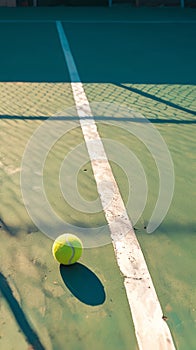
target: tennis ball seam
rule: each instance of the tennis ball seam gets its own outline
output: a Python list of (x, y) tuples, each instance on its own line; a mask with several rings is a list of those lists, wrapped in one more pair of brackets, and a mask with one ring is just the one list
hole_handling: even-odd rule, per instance
[(71, 264), (73, 257), (74, 259), (75, 251), (74, 247), (71, 243), (71, 242), (68, 241), (68, 238), (65, 240), (67, 245), (72, 249), (72, 254), (68, 262), (70, 264)]

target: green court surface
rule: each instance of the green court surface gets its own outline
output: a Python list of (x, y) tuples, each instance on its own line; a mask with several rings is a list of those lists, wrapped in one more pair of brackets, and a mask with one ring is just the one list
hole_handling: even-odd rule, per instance
[[(8, 350), (44, 349), (49, 350), (86, 350), (91, 348), (95, 350), (134, 350), (139, 349), (123, 282), (123, 277), (119, 270), (111, 241), (104, 245), (85, 249), (79, 264), (68, 268), (58, 266), (51, 254), (53, 241), (38, 228), (28, 214), (23, 201), (20, 182), (21, 164), (26, 145), (38, 127), (44, 124), (48, 117), (67, 115), (66, 123), (73, 122), (69, 112), (75, 110), (74, 102), (68, 70), (62, 50), (56, 27), (56, 20), (61, 20), (74, 59), (90, 105), (109, 103), (111, 107), (117, 105), (140, 113), (151, 122), (165, 140), (174, 163), (175, 185), (172, 202), (162, 224), (151, 234), (146, 233), (146, 227), (154, 209), (159, 191), (159, 175), (154, 159), (143, 143), (129, 132), (132, 122), (128, 116), (120, 115), (118, 119), (120, 127), (116, 127), (110, 116), (99, 115), (95, 119), (107, 153), (107, 140), (120, 144), (136, 155), (143, 167), (148, 185), (147, 203), (139, 219), (134, 225), (136, 234), (146, 260), (161, 305), (177, 350), (196, 350), (196, 283), (195, 260), (196, 241), (195, 220), (195, 156), (196, 74), (195, 70), (196, 54), (195, 42), (196, 28), (196, 18), (194, 10), (188, 9), (167, 8), (151, 9), (147, 8), (135, 9), (127, 5), (110, 8), (63, 8), (2, 9), (0, 15), (0, 137), (0, 233), (1, 237), (0, 256), (0, 348)], [(67, 155), (84, 141), (78, 118), (73, 116), (75, 128), (64, 135), (52, 146), (44, 164), (43, 181), (46, 194), (52, 208), (65, 221), (75, 226), (86, 228), (107, 225), (97, 192), (96, 184), (86, 149), (82, 148), (72, 159), (73, 164), (80, 164), (80, 159), (87, 159), (81, 166), (77, 175), (78, 192), (87, 201), (97, 201), (98, 212), (83, 212), (66, 201), (59, 185), (59, 173), (63, 161)], [(121, 168), (119, 159), (109, 159), (125, 205), (129, 196), (129, 181), (133, 176)], [(109, 237), (109, 230), (105, 226), (105, 235)], [(126, 153), (122, 158), (129, 163)]]

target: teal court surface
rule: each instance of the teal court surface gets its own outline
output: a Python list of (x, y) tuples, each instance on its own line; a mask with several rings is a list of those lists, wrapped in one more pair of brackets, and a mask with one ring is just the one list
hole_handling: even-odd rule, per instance
[[(195, 260), (196, 241), (195, 220), (195, 156), (196, 74), (195, 70), (196, 52), (195, 44), (196, 18), (194, 9), (166, 8), (135, 8), (128, 5), (109, 8), (73, 8), (69, 7), (0, 9), (0, 236), (0, 348), (8, 350), (65, 350), (110, 350), (163, 349), (196, 350), (196, 283)], [(51, 252), (54, 239), (63, 229), (72, 231), (80, 236), (85, 245), (82, 257), (76, 265), (66, 267), (55, 262)], [(132, 222), (137, 241), (133, 240), (133, 255), (128, 250), (134, 236), (129, 235), (125, 219)], [(139, 259), (141, 250), (145, 259), (148, 273), (143, 279), (143, 266)], [(155, 305), (158, 305), (158, 319), (163, 328), (160, 333), (159, 324), (154, 323)], [(138, 294), (147, 287), (156, 289), (157, 294)], [(138, 275), (129, 275), (132, 267), (137, 265)], [(116, 203), (110, 195), (117, 184), (119, 190), (115, 193)], [(157, 334), (163, 334), (163, 341), (157, 338)], [(119, 219), (112, 221), (114, 212)], [(153, 281), (146, 285), (150, 275)], [(149, 303), (148, 295), (154, 297)], [(110, 163), (112, 173), (107, 169)], [(122, 229), (122, 237), (117, 240)]]

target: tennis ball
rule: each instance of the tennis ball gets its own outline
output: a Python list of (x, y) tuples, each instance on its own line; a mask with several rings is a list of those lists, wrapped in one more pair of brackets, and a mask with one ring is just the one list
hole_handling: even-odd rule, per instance
[(54, 257), (60, 264), (69, 265), (73, 264), (78, 261), (82, 254), (83, 248), (83, 246), (81, 240), (76, 236), (72, 234), (63, 234), (56, 238), (56, 239), (53, 244), (52, 248), (52, 252)]

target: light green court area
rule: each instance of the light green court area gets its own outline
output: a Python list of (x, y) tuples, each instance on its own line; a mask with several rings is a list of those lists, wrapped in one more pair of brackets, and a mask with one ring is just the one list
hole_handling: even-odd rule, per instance
[[(51, 251), (53, 241), (37, 228), (28, 214), (23, 202), (20, 184), (21, 162), (26, 145), (35, 131), (50, 117), (66, 115), (68, 124), (72, 120), (68, 112), (74, 108), (71, 85), (54, 22), (1, 23), (0, 27), (4, 33), (0, 40), (3, 50), (0, 71), (0, 230), (1, 237), (0, 254), (0, 348), (21, 350), (32, 349), (59, 350), (63, 349), (84, 350), (91, 348), (98, 350), (137, 350), (138, 346), (121, 274), (117, 265), (112, 244), (84, 250), (80, 263), (70, 269), (60, 268), (53, 258)], [(134, 226), (168, 324), (177, 350), (195, 350), (196, 315), (195, 230), (194, 198), (195, 194), (195, 104), (196, 97), (195, 80), (195, 24), (159, 24), (107, 23), (103, 24), (87, 23), (64, 23), (63, 25), (90, 105), (108, 103), (130, 108), (146, 117), (164, 138), (173, 160), (175, 175), (175, 185), (172, 203), (164, 220), (155, 232), (148, 234), (145, 229), (156, 203), (159, 189), (159, 176), (154, 160), (144, 144), (129, 132), (131, 121), (119, 118), (120, 127), (114, 126), (109, 115), (107, 119), (100, 114), (96, 120), (99, 132), (107, 151), (106, 139), (118, 144), (133, 152), (143, 166), (148, 186), (147, 202), (141, 217)], [(44, 165), (43, 180), (45, 192), (53, 210), (65, 221), (79, 227), (97, 227), (107, 225), (100, 203), (92, 170), (85, 147), (73, 152), (84, 141), (77, 117), (73, 117), (75, 128), (61, 137), (53, 146), (48, 154)], [(20, 12), (2, 10), (6, 19), (33, 20), (37, 19), (90, 20), (158, 20), (195, 20), (195, 15), (186, 8), (184, 13), (178, 9), (155, 9), (151, 12), (147, 9), (132, 9), (130, 16), (126, 8), (118, 10), (114, 9), (81, 10), (67, 9), (34, 9), (16, 9)], [(71, 160), (71, 166), (80, 165), (81, 159), (88, 159), (79, 169), (76, 177), (78, 194), (87, 202), (96, 202), (97, 211), (89, 213), (80, 210), (66, 200), (59, 185), (59, 172), (64, 161), (69, 155)], [(125, 205), (133, 192), (134, 166), (130, 175), (121, 166), (117, 159), (109, 159)], [(71, 171), (66, 176), (68, 194), (72, 194)], [(121, 160), (129, 162), (126, 151)], [(109, 236), (109, 229), (105, 226), (105, 234)]]

